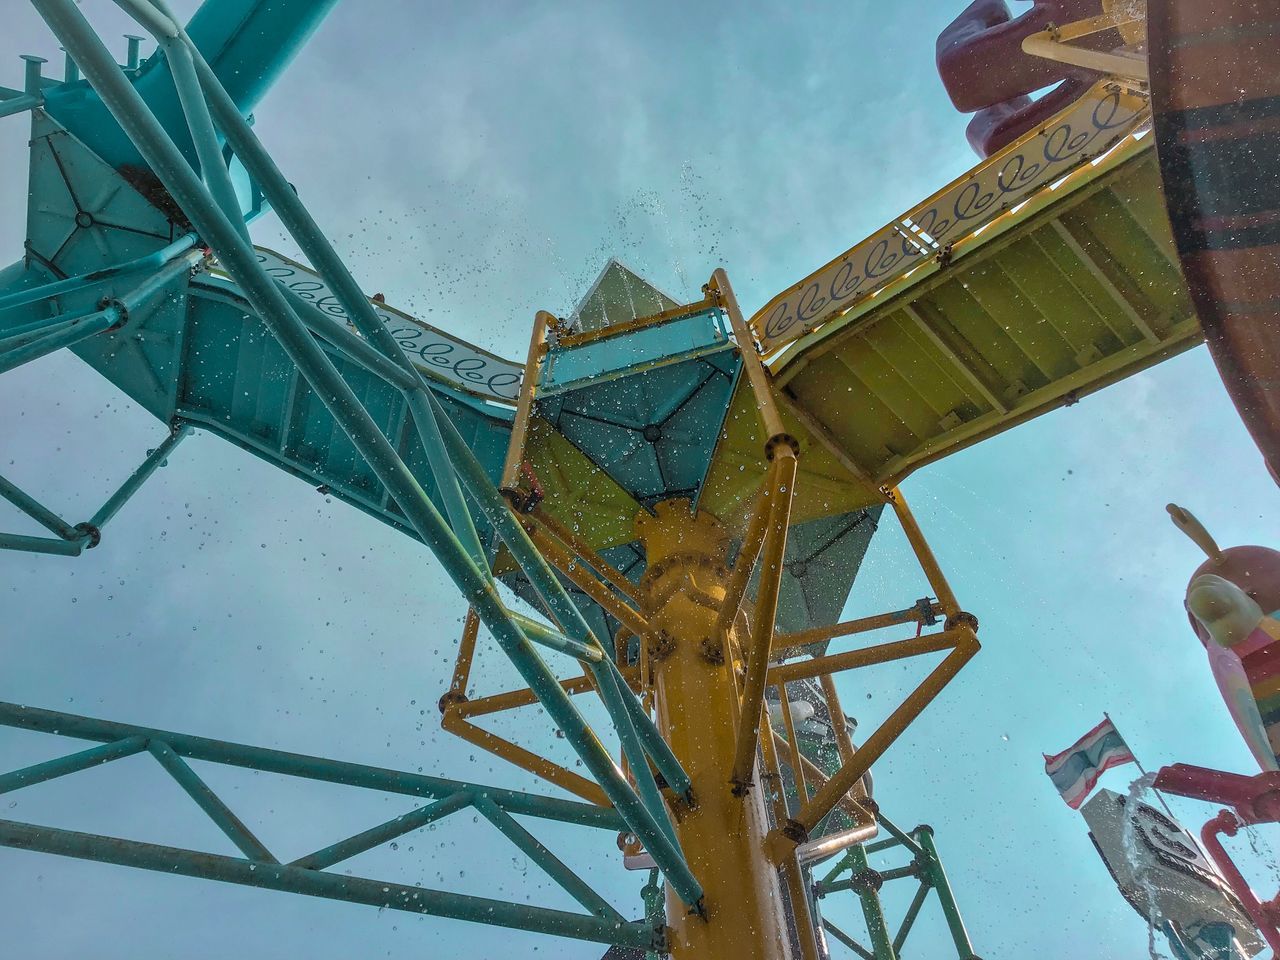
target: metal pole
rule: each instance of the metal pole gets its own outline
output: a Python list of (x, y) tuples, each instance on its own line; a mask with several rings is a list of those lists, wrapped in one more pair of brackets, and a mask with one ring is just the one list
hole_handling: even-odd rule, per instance
[(760, 489), (748, 527), (745, 533), (726, 588), (726, 593), (719, 610), (715, 626), (718, 635), (725, 635), (735, 622), (769, 527), (774, 487), (774, 478), (779, 463), (773, 460), (766, 469), (766, 475)]
[(103, 309), (78, 318), (68, 323), (67, 327), (0, 355), (0, 375), (18, 367), (64, 348), (69, 347), (106, 331), (117, 325), (122, 320), (122, 311), (113, 305)]
[(40, 763), (15, 771), (0, 776), (0, 794), (43, 782), (139, 753), (148, 747), (146, 739), (137, 735), (81, 751), (75, 754)]
[(475, 651), (479, 627), (479, 619), (473, 608), (468, 608), (459, 644), (459, 648), (449, 689), (440, 701), (442, 711), (451, 704), (465, 702), (467, 698), (466, 692)]
[(191, 267), (203, 255), (187, 252), (185, 256), (179, 253), (125, 294), (107, 299), (98, 311), (82, 316), (60, 321), (49, 328), (52, 332), (0, 355), (0, 374), (65, 347), (68, 347), (97, 334), (124, 326), (129, 320), (129, 312), (163, 289), (166, 284)]
[(600, 896), (546, 847), (522, 826), (491, 801), (483, 797), (477, 797), (473, 806), (497, 829), (581, 905), (600, 918), (620, 924), (627, 923), (622, 915)]
[(149, 453), (143, 462), (121, 486), (102, 506), (94, 515), (87, 525), (94, 530), (100, 530), (107, 522), (111, 520), (153, 473), (163, 465), (169, 455), (191, 431), (190, 425), (184, 424), (173, 431), (159, 446)]
[(81, 537), (81, 533), (55, 513), (36, 500), (20, 488), (0, 475), (0, 496), (7, 500), (24, 513), (64, 540), (69, 541), (78, 541)]
[(153, 740), (147, 744), (147, 749), (219, 829), (250, 859), (264, 863), (275, 864), (279, 862), (240, 819), (164, 741)]
[(925, 871), (929, 879), (930, 884), (936, 892), (954, 942), (961, 960), (975, 960), (973, 949), (951, 887), (940, 859), (934, 842), (932, 827), (921, 826), (912, 832), (925, 854)]
[(427, 390), (424, 395), (443, 427), (442, 433), (447, 455), (460, 473), (475, 500), (564, 630), (586, 645), (596, 647), (604, 654), (603, 659), (619, 688), (619, 701), (626, 697), (628, 709), (619, 717), (606, 701), (606, 706), (621, 735), (621, 724), (631, 722), (643, 741), (645, 750), (674, 791), (681, 795), (687, 794), (691, 784), (688, 776), (649, 718), (631, 698), (616, 665), (584, 619), (580, 611), (526, 530), (512, 514), (509, 506), (491, 482), (472, 450), (468, 447), (451, 420), (444, 416), (438, 400)]
[(500, 483), (502, 490), (513, 493), (518, 489), (520, 481), (520, 468), (523, 461), (529, 423), (536, 390), (540, 359), (544, 350), (548, 326), (556, 320), (548, 311), (538, 311), (536, 314), (518, 399), (516, 413)]
[(0, 725), (108, 744), (134, 739), (163, 741), (184, 758), (223, 764), (258, 771), (415, 797), (442, 799), (469, 790), (482, 792), (509, 812), (613, 831), (621, 830), (626, 824), (615, 810), (606, 807), (426, 775), (282, 751), (20, 705), (0, 701)]
[(680, 849), (675, 831), (648, 763), (647, 755), (636, 731), (633, 715), (622, 699), (631, 696), (629, 689), (624, 693), (625, 684), (619, 681), (616, 667), (611, 660), (606, 664), (591, 664), (589, 668), (605, 706), (611, 717), (619, 737), (623, 753), (629, 763), (640, 799), (655, 821), (662, 829), (673, 846)]
[[(897, 953), (890, 938), (882, 903), (877, 890), (863, 883), (857, 891), (871, 942), (875, 960), (898, 960)], [(864, 850), (859, 845), (850, 849), (854, 871), (865, 875), (869, 868), (869, 863)]]
[(182, 875), (421, 914), (439, 916), (583, 940), (646, 949), (654, 944), (656, 933), (644, 923), (621, 923), (596, 917), (384, 881), (328, 873), (287, 865), (259, 863), (251, 860), (22, 823), (0, 819), (0, 846), (158, 871), (170, 875)]
[(323, 870), (336, 864), (463, 809), (472, 804), (473, 796), (469, 791), (464, 790), (408, 813), (291, 862), (291, 866), (314, 870)]
[(960, 606), (914, 516), (899, 489), (895, 488), (888, 492), (888, 499), (919, 562), (931, 586), (944, 613), (949, 618), (960, 611)]
[(399, 345), (378, 316), (358, 284), (247, 122), (213, 70), (183, 32), (183, 39), (191, 52), (197, 77), (207, 99), (214, 121), (281, 221), (314, 267), (330, 285), (351, 320), (366, 338), (388, 356), (408, 369), (412, 368)]
[(844, 764), (801, 810), (792, 819), (805, 831), (812, 830), (853, 786), (889, 746), (941, 691), (977, 651), (979, 645), (967, 627), (960, 627), (961, 635), (956, 647), (864, 742), (850, 762)]
[(49, 538), (0, 533), (0, 549), (63, 556), (79, 556), (85, 548), (86, 541), (78, 540), (57, 540)]
[(565, 636), (557, 630), (514, 611), (508, 611), (509, 615), (531, 641), (552, 650), (572, 656), (579, 660), (589, 664), (599, 664), (605, 657), (597, 647), (590, 647), (578, 641)]
[(466, 503), (458, 476), (446, 451), (436, 413), (425, 389), (420, 388), (407, 391), (405, 397), (429, 463), (453, 531), (466, 549), (479, 569), (489, 576), (489, 568), (484, 548), (479, 539), (471, 513)]
[(199, 164), (201, 178), (231, 224), (235, 227), (245, 241), (249, 241), (248, 229), (225, 163), (205, 98), (196, 75), (191, 51), (181, 37), (161, 39), (160, 44), (169, 63), (171, 76), (185, 117)]
[(898, 932), (893, 941), (894, 952), (900, 952), (926, 900), (931, 886), (926, 882), (921, 882), (918, 887), (908, 908)]
[(641, 593), (637, 585), (627, 580), (626, 575), (605, 560), (590, 545), (584, 537), (570, 529), (539, 506), (529, 515), (553, 536), (559, 539), (586, 561), (609, 586), (621, 593), (635, 603), (641, 603)]
[(769, 524), (763, 547), (762, 569), (742, 697), (735, 758), (730, 779), (736, 792), (742, 792), (750, 785), (755, 764), (766, 683), (771, 653), (791, 509), (793, 500), (797, 462), (794, 452), (783, 445), (776, 452)]
[(66, 329), (75, 319), (57, 315), (22, 325), (10, 329), (0, 341), (0, 355), (40, 337)]
[[(1151, 787), (1161, 805), (1172, 820), (1177, 821), (1176, 817), (1170, 808), (1163, 794), (1153, 783)], [(1149, 776), (1148, 772), (1143, 766), (1137, 756), (1125, 740), (1125, 744), (1134, 760), (1135, 766), (1139, 769), (1140, 773), (1143, 777)], [(1118, 730), (1109, 714), (1104, 711), (1104, 717), (1119, 734)]]

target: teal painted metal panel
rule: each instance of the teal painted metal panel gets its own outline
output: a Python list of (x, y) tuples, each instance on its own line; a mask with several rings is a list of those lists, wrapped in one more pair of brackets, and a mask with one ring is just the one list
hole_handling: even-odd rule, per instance
[[(186, 28), (192, 39), (221, 80), (243, 114), (248, 115), (298, 52), (334, 5), (337, 0), (205, 0)], [(51, 87), (44, 93), (47, 111), (113, 167), (127, 168), (138, 181), (153, 179), (141, 156), (86, 81)], [(135, 87), (189, 161), (195, 161), (195, 153), (178, 100), (170, 70), (162, 54), (157, 53), (142, 63), (135, 73)]]
[(730, 347), (727, 326), (722, 310), (714, 309), (649, 327), (576, 346), (551, 348), (543, 365), (539, 393), (545, 397), (589, 382), (594, 383), (610, 377), (638, 373), (655, 367), (679, 362)]

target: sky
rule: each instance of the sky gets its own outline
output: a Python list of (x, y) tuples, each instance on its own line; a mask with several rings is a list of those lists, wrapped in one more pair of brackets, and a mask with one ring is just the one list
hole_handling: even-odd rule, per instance
[[(974, 160), (933, 68), (933, 41), (961, 4), (509, 2), (445, 5), (370, 0), (340, 4), (256, 112), (258, 133), (364, 286), (393, 304), (507, 357), (522, 357), (535, 310), (568, 311), (611, 255), (679, 298), (692, 299), (715, 267), (725, 265), (747, 313), (967, 169)], [(1248, 771), (1252, 763), (1221, 702), (1180, 603), (1198, 552), (1166, 519), (1169, 500), (1192, 509), (1223, 544), (1280, 542), (1276, 492), (1202, 348), (920, 471), (903, 489), (964, 606), (980, 616), (983, 651), (875, 768), (878, 802), (899, 825), (931, 824), (980, 956), (1128, 960), (1146, 954), (1147, 930), (1113, 888), (1079, 818), (1052, 791), (1040, 755), (1060, 751), (1109, 712), (1147, 769), (1178, 761)], [(196, 434), (107, 529), (101, 546), (76, 559), (0, 554), (0, 699), (273, 747), (532, 789), (529, 780), (439, 730), (435, 702), (445, 688), (464, 606), (422, 546), (210, 436)], [(473, 925), (0, 849), (0, 915), (10, 953), (38, 958), (247, 957), (599, 957), (604, 948)], [(75, 521), (88, 517), (164, 430), (73, 357), (56, 355), (0, 378), (0, 470)], [(145, 756), (0, 799), (0, 817), (233, 853)], [(350, 863), (361, 874), (567, 908), (569, 902), (520, 857), (465, 816)], [(405, 801), (203, 766), (200, 770), (269, 844), (291, 858), (409, 809)], [(892, 522), (883, 523), (845, 612), (849, 617), (907, 604), (927, 592)], [(622, 871), (610, 834), (548, 828), (538, 833), (628, 914), (638, 914), (643, 876)], [(0, 120), (0, 248), (20, 257), (25, 209), (26, 119)], [(840, 678), (845, 705), (870, 730), (920, 674), (889, 666)], [(57, 58), (57, 44), (27, 5), (5, 0), (4, 83), (20, 84), (20, 52)], [(0, 729), (0, 768), (10, 769), (76, 748), (70, 742)], [(910, 955), (944, 957), (940, 916), (926, 912)], [(102, 0), (83, 5), (108, 38), (131, 31)], [(477, 669), (494, 690), (513, 681), (493, 651), (482, 649)], [(1265, 835), (1250, 867), (1263, 890), (1278, 880)], [(254, 225), (255, 241), (294, 253), (272, 220)], [(1194, 830), (1214, 810), (1177, 801), (1174, 808)], [(856, 930), (852, 902), (826, 901), (828, 915)], [(1124, 791), (1132, 767), (1111, 773), (1103, 784)], [(16, 514), (0, 513), (0, 528), (27, 533)]]

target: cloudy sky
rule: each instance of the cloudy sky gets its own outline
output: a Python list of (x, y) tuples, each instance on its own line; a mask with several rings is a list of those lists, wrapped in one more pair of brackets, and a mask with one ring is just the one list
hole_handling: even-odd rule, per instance
[[(609, 256), (617, 256), (672, 294), (691, 299), (716, 265), (726, 266), (748, 311), (965, 170), (973, 160), (932, 67), (934, 38), (962, 4), (507, 2), (449, 5), (367, 0), (340, 4), (257, 112), (258, 132), (362, 282), (392, 303), (506, 356), (522, 357), (535, 309), (569, 310)], [(1179, 760), (1247, 771), (1251, 762), (1220, 701), (1179, 602), (1197, 553), (1164, 517), (1170, 499), (1195, 510), (1224, 544), (1280, 541), (1276, 496), (1202, 349), (924, 470), (904, 488), (965, 606), (981, 616), (984, 651), (875, 770), (881, 807), (902, 825), (931, 822), (981, 956), (1129, 960), (1147, 950), (1146, 929), (1116, 893), (1075, 816), (1044, 778), (1040, 753), (1059, 751), (1109, 711), (1148, 768)], [(445, 687), (463, 605), (422, 547), (213, 438), (197, 434), (111, 526), (101, 546), (76, 560), (0, 554), (0, 698), (263, 745), (516, 786), (529, 782), (439, 731), (435, 701)], [(11, 851), (0, 851), (0, 918), (8, 951), (33, 958), (456, 956), (600, 956), (596, 946)], [(164, 431), (71, 356), (55, 356), (0, 378), (0, 469), (75, 521), (86, 518)], [(3, 798), (0, 816), (232, 853), (147, 757)], [(568, 903), (523, 860), (466, 817), (350, 863), (359, 874), (567, 907)], [(409, 809), (404, 802), (218, 769), (201, 770), (269, 844), (290, 858)], [(848, 614), (880, 610), (926, 593), (888, 522), (860, 576)], [(542, 835), (631, 915), (643, 877), (621, 871), (610, 835), (550, 830)], [(0, 122), (0, 245), (16, 260), (24, 237), (26, 120)], [(5, 0), (5, 83), (20, 84), (19, 52), (58, 57), (56, 42), (24, 3)], [(887, 668), (841, 679), (845, 703), (870, 728), (913, 677)], [(0, 768), (36, 762), (72, 744), (0, 731)], [(108, 37), (129, 32), (106, 0), (83, 4)], [(920, 955), (943, 956), (937, 918), (920, 926)], [(482, 651), (479, 670), (494, 690), (511, 679), (494, 655)], [(254, 238), (291, 253), (272, 222), (260, 223)], [(828, 902), (828, 913), (856, 929), (852, 903)], [(1195, 826), (1213, 811), (1191, 805), (1176, 808)], [(1123, 790), (1132, 768), (1106, 781)], [(1277, 879), (1263, 857), (1259, 882)], [(4, 530), (28, 531), (6, 513)]]

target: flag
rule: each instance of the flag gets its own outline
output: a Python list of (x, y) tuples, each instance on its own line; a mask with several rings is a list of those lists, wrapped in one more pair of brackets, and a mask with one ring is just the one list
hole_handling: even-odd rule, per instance
[(1113, 767), (1136, 761), (1133, 755), (1109, 718), (1106, 719), (1066, 750), (1054, 756), (1044, 755), (1046, 772), (1065, 802), (1073, 809), (1078, 809), (1097, 783), (1102, 774)]

